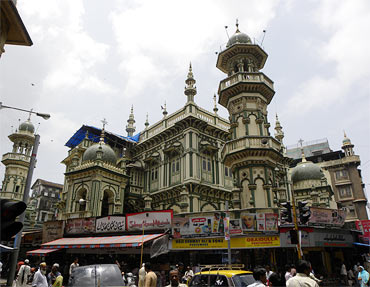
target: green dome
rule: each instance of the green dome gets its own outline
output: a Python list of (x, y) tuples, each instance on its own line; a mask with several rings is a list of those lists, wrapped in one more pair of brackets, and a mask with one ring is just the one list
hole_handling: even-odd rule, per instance
[(342, 142), (344, 146), (345, 145), (351, 145), (351, 142), (349, 138), (345, 137)]
[(27, 131), (33, 133), (35, 129), (33, 124), (32, 124), (30, 120), (28, 120), (20, 124), (19, 129), (19, 131)]
[(248, 44), (252, 44), (252, 42), (249, 36), (243, 33), (241, 33), (238, 29), (234, 35), (230, 37), (229, 41), (227, 43), (226, 47), (229, 47), (235, 44), (240, 43)]
[(112, 148), (108, 145), (104, 143), (96, 143), (98, 144), (94, 144), (91, 146), (84, 152), (83, 157), (83, 161), (97, 160), (97, 152), (101, 149), (103, 153), (102, 155), (102, 159), (103, 161), (111, 163), (115, 165), (117, 161), (117, 158), (115, 153)]
[(322, 172), (320, 167), (309, 161), (304, 161), (306, 162), (301, 162), (293, 169), (291, 177), (293, 183), (305, 180), (321, 180), (324, 176), (323, 172)]

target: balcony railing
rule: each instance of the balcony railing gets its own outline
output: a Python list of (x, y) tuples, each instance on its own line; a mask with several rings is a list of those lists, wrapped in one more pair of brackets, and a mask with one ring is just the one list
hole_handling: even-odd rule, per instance
[(271, 148), (277, 151), (280, 151), (281, 147), (281, 146), (280, 142), (275, 139), (271, 137), (243, 137), (243, 138), (232, 140), (226, 143), (222, 151), (222, 159), (227, 154), (231, 153), (248, 148), (253, 148), (266, 149)]
[(3, 155), (2, 160), (2, 161), (7, 160), (14, 160), (23, 161), (29, 163), (31, 158), (32, 157), (23, 154), (15, 153), (7, 153)]
[(262, 73), (238, 72), (231, 76), (220, 82), (220, 90), (223, 90), (237, 83), (265, 83), (269, 88), (273, 89), (273, 81), (267, 77), (267, 76)]

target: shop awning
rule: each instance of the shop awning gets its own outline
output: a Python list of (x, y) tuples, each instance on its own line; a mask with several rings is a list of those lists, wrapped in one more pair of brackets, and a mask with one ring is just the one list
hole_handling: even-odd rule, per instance
[(361, 243), (357, 242), (352, 243), (355, 245), (356, 245), (368, 247), (370, 247), (370, 245), (368, 244)]
[(61, 249), (38, 249), (30, 251), (29, 252), (28, 250), (27, 255), (33, 256), (31, 255), (36, 255), (43, 256), (52, 252), (54, 252), (59, 250)]
[(1, 244), (0, 244), (0, 252), (11, 252), (15, 249)]
[(41, 244), (43, 249), (50, 249), (59, 248), (57, 249), (66, 248), (106, 248), (129, 247), (139, 247), (144, 243), (150, 241), (163, 235), (164, 234), (150, 234), (146, 235), (128, 235), (122, 236), (100, 237), (92, 237), (70, 238), (64, 238), (58, 239), (47, 243)]

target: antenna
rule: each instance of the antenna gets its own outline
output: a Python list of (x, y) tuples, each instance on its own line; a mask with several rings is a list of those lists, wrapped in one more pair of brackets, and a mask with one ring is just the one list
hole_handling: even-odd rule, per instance
[(228, 26), (223, 26), (225, 27), (225, 31), (227, 35), (228, 39), (230, 39), (229, 35), (227, 30)]
[(261, 43), (261, 47), (263, 44), (263, 42), (266, 34), (266, 30), (263, 30), (263, 37)]
[(39, 122), (36, 129), (35, 133), (36, 135), (40, 126), (40, 122)]

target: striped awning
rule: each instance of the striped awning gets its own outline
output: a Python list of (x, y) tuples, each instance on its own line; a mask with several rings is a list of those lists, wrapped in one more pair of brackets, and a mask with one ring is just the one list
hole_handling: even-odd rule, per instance
[(37, 250), (28, 251), (27, 254), (28, 255), (32, 256), (33, 255), (43, 256), (49, 253), (54, 252), (59, 250), (61, 249), (35, 249)]
[(146, 235), (128, 235), (122, 236), (100, 237), (91, 237), (69, 238), (63, 238), (52, 241), (41, 245), (42, 249), (50, 249), (75, 248), (102, 248), (137, 247), (141, 246), (143, 242), (144, 243), (150, 241), (163, 235), (164, 234), (150, 234)]

